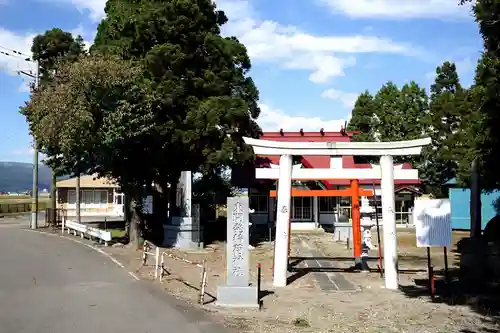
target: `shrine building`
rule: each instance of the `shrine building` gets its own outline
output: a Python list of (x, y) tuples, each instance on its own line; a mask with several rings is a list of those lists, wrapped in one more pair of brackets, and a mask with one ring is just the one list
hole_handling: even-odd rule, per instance
[[(292, 230), (311, 230), (322, 227), (326, 228), (331, 227), (334, 221), (347, 222), (352, 216), (352, 207), (351, 180), (341, 179), (331, 179), (327, 180), (292, 180), (291, 225)], [(247, 189), (250, 202), (250, 208), (254, 210), (250, 217), (252, 222), (256, 224), (265, 224), (274, 222), (276, 218), (276, 189), (277, 179), (256, 179), (255, 174), (256, 168), (278, 169), (279, 163), (279, 156), (267, 156), (263, 155), (257, 157), (253, 165), (233, 170), (232, 175), (233, 184), (238, 187)], [(395, 211), (396, 223), (402, 225), (412, 224), (412, 212), (414, 199), (422, 194), (420, 187), (420, 180), (404, 179), (395, 179)], [(296, 156), (293, 162), (293, 169), (308, 168), (324, 169), (329, 168), (352, 169), (369, 169), (378, 166), (378, 162), (374, 164), (363, 162), (361, 158), (350, 156), (335, 157), (325, 156)], [(343, 130), (336, 132), (326, 132), (322, 130), (315, 132), (286, 132), (282, 130), (278, 132), (264, 132), (259, 139), (273, 141), (298, 142), (350, 142), (354, 133)], [(381, 220), (382, 208), (380, 202), (380, 179), (358, 179), (359, 197), (368, 196), (371, 206), (375, 206), (375, 200), (377, 200), (377, 212)], [(395, 169), (412, 169), (411, 165), (407, 163), (393, 165)], [(375, 187), (376, 197), (371, 196)]]

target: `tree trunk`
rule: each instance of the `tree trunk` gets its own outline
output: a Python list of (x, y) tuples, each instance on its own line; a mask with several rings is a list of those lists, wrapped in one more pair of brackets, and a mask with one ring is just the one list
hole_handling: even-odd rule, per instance
[(77, 223), (81, 223), (81, 219), (80, 204), (81, 200), (80, 195), (80, 173), (78, 172), (76, 180), (76, 217)]
[(471, 180), (470, 203), (470, 210), (471, 222), (470, 237), (476, 237), (481, 235), (482, 224), (481, 207), (481, 194), (480, 177), (479, 162), (475, 158), (471, 166)]
[(140, 213), (138, 212), (138, 208), (136, 202), (132, 200), (128, 206), (129, 215), (130, 219), (128, 221), (128, 229), (127, 227), (129, 242), (129, 246), (134, 246), (137, 250), (141, 247), (144, 241), (143, 237), (142, 237), (144, 222), (142, 218)]

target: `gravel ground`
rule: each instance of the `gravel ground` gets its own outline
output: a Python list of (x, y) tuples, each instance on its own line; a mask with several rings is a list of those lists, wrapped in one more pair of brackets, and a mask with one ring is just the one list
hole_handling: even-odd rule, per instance
[[(199, 251), (183, 251), (174, 249), (162, 250), (180, 257), (200, 263), (207, 259), (208, 269), (207, 294), (203, 308), (226, 325), (234, 328), (241, 332), (258, 333), (267, 332), (384, 332), (413, 332), (417, 333), (458, 332), (468, 333), (491, 332), (500, 332), (500, 324), (493, 315), (482, 315), (474, 310), (474, 299), (470, 299), (468, 304), (451, 306), (440, 302), (432, 302), (426, 294), (410, 293), (418, 277), (425, 276), (426, 261), (424, 249), (412, 249), (410, 245), (401, 249), (401, 266), (416, 271), (411, 274), (401, 274), (401, 284), (408, 289), (396, 292), (383, 289), (383, 281), (378, 273), (341, 273), (346, 279), (360, 287), (361, 291), (354, 292), (336, 291), (326, 292), (320, 289), (312, 274), (305, 274), (287, 287), (275, 290), (271, 287), (272, 277), (272, 261), (273, 247), (272, 243), (264, 243), (251, 251), (251, 281), (256, 282), (257, 264), (261, 262), (263, 287), (269, 294), (263, 298), (263, 309), (259, 310), (250, 310), (219, 308), (213, 302), (217, 286), (225, 282), (225, 255), (224, 244), (218, 243)], [(165, 257), (165, 266), (171, 275), (166, 276), (161, 285), (166, 291), (183, 300), (195, 305), (198, 299), (200, 279), (200, 269), (192, 265)], [(306, 234), (294, 235), (291, 256), (298, 257), (306, 251), (300, 245), (304, 241), (328, 257), (346, 257), (353, 256), (351, 250), (347, 250), (345, 245), (331, 242), (331, 234), (314, 232)], [(153, 280), (153, 262), (150, 258), (147, 266), (141, 266), (141, 252), (127, 248), (107, 248), (106, 250), (144, 279)], [(347, 260), (335, 260), (334, 266), (340, 270), (349, 267), (353, 261)], [(441, 251), (433, 251), (436, 265), (440, 265)], [(450, 251), (449, 256), (450, 266), (453, 265), (454, 254)], [(411, 238), (404, 234), (400, 239)], [(371, 255), (376, 256), (378, 251), (374, 251)]]

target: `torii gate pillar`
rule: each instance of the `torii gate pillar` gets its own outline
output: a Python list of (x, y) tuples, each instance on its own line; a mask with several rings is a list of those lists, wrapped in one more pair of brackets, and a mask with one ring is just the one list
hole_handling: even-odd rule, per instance
[(274, 286), (279, 287), (285, 287), (287, 283), (288, 257), (288, 244), (290, 228), (290, 215), (291, 193), (292, 167), (292, 155), (282, 155), (280, 158), (280, 164), (278, 186), (277, 218), (276, 227), (276, 231), (274, 253)]
[(394, 175), (393, 160), (393, 156), (380, 156), (381, 178), (382, 210), (383, 222), (383, 239), (384, 245), (383, 250), (384, 264), (385, 286), (388, 289), (398, 289), (399, 285), (398, 276), (398, 262), (397, 247), (396, 226), (394, 205), (395, 205)]

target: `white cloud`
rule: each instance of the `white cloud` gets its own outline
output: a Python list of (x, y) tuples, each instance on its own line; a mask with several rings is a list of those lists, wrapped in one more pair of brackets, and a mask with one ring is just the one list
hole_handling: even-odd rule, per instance
[(0, 53), (0, 71), (4, 71), (10, 75), (17, 75), (17, 72), (21, 70), (26, 71), (32, 71), (34, 74), (35, 67), (34, 63), (25, 60), (26, 57), (18, 55), (10, 50), (14, 50), (22, 53), (30, 57), (31, 57), (31, 48), (32, 40), (37, 35), (32, 33), (18, 34), (0, 27), (0, 51), (10, 54), (10, 56)]
[(458, 6), (458, 0), (318, 0), (322, 3), (327, 5), (336, 13), (341, 13), (353, 18), (369, 18), (392, 19), (434, 18), (436, 19), (451, 18), (465, 18), (470, 17), (470, 5)]
[(81, 13), (88, 13), (89, 18), (95, 23), (103, 19), (105, 16), (104, 8), (107, 0), (37, 0), (43, 2), (48, 2), (57, 3), (65, 5), (71, 5), (78, 9)]
[[(87, 50), (88, 50), (93, 43), (93, 41), (95, 37), (96, 31), (92, 33), (91, 33), (87, 30), (81, 25), (78, 26), (78, 27), (69, 31), (72, 35), (73, 37), (77, 37), (79, 34), (84, 40), (84, 45)], [(92, 37), (90, 38), (87, 37)]]
[(473, 71), (475, 70), (477, 63), (470, 58), (472, 57), (466, 57), (462, 59), (457, 61), (456, 62), (457, 71), (459, 75), (459, 76), (463, 76), (468, 75)]
[[(270, 62), (279, 64), (284, 68), (306, 70), (311, 72), (309, 79), (316, 83), (325, 83), (333, 77), (345, 75), (344, 69), (355, 65), (356, 59), (352, 56), (345, 56), (340, 54), (368, 53), (375, 52), (410, 54), (416, 54), (415, 49), (409, 45), (395, 43), (390, 40), (376, 37), (359, 35), (351, 36), (314, 36), (301, 31), (293, 26), (284, 26), (274, 21), (259, 19), (257, 14), (247, 0), (217, 0), (218, 7), (225, 11), (231, 22), (222, 28), (224, 34), (237, 36), (246, 46), (252, 61)], [(105, 17), (104, 9), (106, 0), (41, 0), (45, 1), (56, 1), (62, 3), (70, 3), (80, 10), (88, 10), (93, 21), (98, 21)]]
[(228, 24), (222, 28), (225, 35), (236, 35), (245, 46), (252, 60), (277, 64), (284, 68), (307, 70), (311, 72), (309, 79), (316, 83), (324, 83), (335, 77), (345, 75), (344, 70), (356, 64), (356, 58), (351, 54), (362, 53), (392, 53), (408, 55), (416, 55), (419, 51), (409, 45), (402, 43), (396, 43), (388, 39), (371, 36), (358, 35), (346, 36), (316, 36), (305, 32), (293, 26), (284, 26), (275, 21), (265, 20), (260, 20), (248, 1), (242, 0), (220, 0), (216, 2), (220, 9), (224, 10), (229, 19)]
[(104, 18), (105, 16), (104, 8), (107, 0), (71, 0), (72, 3), (80, 10), (88, 10), (90, 15), (89, 16), (92, 21), (97, 22), (98, 22)]
[(328, 89), (321, 94), (321, 97), (324, 98), (340, 101), (346, 108), (351, 109), (353, 108), (357, 99), (359, 95), (359, 94), (356, 93), (346, 92), (334, 89)]
[(281, 129), (288, 131), (297, 131), (302, 128), (305, 131), (318, 131), (322, 128), (326, 131), (339, 131), (347, 119), (332, 120), (324, 119), (319, 117), (301, 116), (291, 116), (286, 114), (281, 110), (272, 108), (265, 104), (260, 104), (261, 113), (257, 121), (263, 131), (277, 131)]

